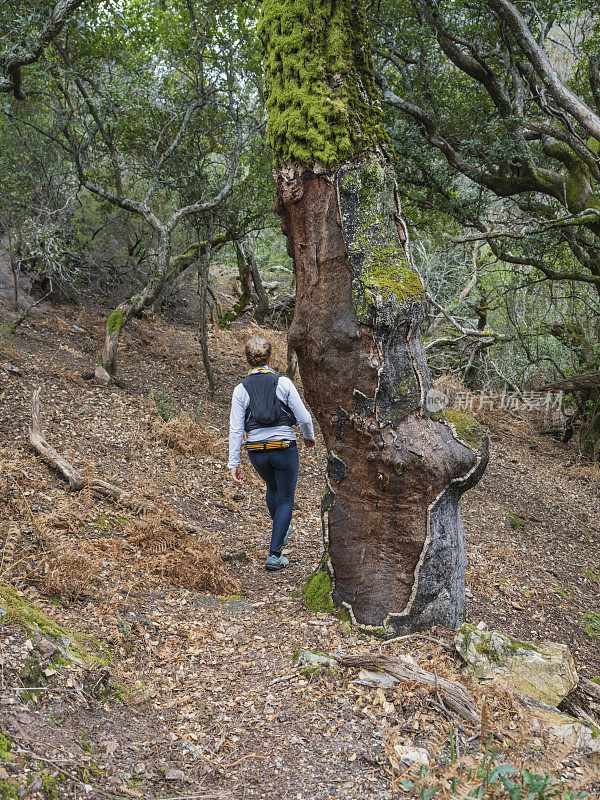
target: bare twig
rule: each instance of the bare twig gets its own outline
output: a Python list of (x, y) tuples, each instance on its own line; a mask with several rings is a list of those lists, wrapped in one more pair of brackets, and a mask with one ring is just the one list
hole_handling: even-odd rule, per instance
[[(22, 753), (26, 753), (32, 756), (37, 760), (49, 764), (53, 766), (65, 775), (77, 783), (84, 786), (88, 784), (77, 776), (60, 765), (57, 761), (40, 756), (33, 751), (26, 748), (18, 747), (16, 752)], [(107, 797), (112, 797), (120, 798), (120, 794), (102, 789), (95, 785), (93, 790)]]

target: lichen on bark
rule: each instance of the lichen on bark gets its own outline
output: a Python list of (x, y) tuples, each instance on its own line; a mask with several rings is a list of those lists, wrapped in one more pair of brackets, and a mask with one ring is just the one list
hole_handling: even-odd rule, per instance
[(382, 117), (365, 34), (366, 20), (363, 0), (263, 0), (259, 31), (265, 52), (268, 121), (267, 136), (278, 164), (298, 162), (309, 165), (319, 164), (331, 168), (388, 140), (380, 124)]
[(479, 452), (484, 448), (487, 438), (485, 430), (474, 417), (466, 413), (451, 409), (445, 409), (444, 414), (445, 418), (450, 422), (459, 438), (466, 443), (476, 451)]
[(348, 198), (342, 208), (352, 208), (352, 213), (345, 212), (342, 222), (343, 228), (347, 232), (346, 243), (351, 261), (355, 255), (357, 264), (353, 280), (353, 294), (359, 323), (371, 324), (378, 310), (388, 306), (395, 311), (406, 302), (422, 299), (425, 289), (420, 277), (409, 261), (408, 256), (397, 236), (391, 211), (395, 206), (395, 183), (392, 173), (375, 160), (362, 166), (340, 170), (338, 181), (340, 196)]

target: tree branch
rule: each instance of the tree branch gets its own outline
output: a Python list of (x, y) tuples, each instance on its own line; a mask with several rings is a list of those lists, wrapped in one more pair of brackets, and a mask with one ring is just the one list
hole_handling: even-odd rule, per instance
[(22, 81), (21, 68), (38, 61), (45, 47), (60, 34), (65, 24), (73, 13), (83, 4), (86, 0), (58, 0), (49, 19), (28, 49), (22, 49), (6, 57), (0, 65), (0, 72), (4, 74), (0, 78), (0, 93), (13, 93), (16, 99), (23, 100), (27, 97), (21, 87)]
[(570, 88), (564, 84), (545, 51), (536, 40), (525, 20), (516, 7), (510, 0), (487, 0), (487, 4), (491, 7), (502, 21), (506, 22), (517, 42), (532, 65), (536, 73), (558, 105), (572, 116), (593, 136), (600, 142), (600, 117), (577, 95)]

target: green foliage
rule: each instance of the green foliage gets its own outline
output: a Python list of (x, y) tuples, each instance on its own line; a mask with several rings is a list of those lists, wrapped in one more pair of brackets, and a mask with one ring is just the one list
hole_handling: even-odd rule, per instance
[[(487, 4), (476, 8), (463, 0), (443, 3), (382, 0), (370, 7), (369, 29), (377, 70), (401, 104), (385, 104), (386, 128), (391, 134), (404, 212), (414, 229), (415, 259), (435, 298), (459, 318), (463, 325), (484, 330), (489, 326), (505, 337), (504, 343), (488, 345), (471, 361), (478, 340), (465, 338), (457, 342), (458, 330), (437, 323), (434, 338), (444, 342), (429, 351), (434, 371), (457, 373), (461, 378), (469, 365), (469, 388), (504, 388), (503, 375), (515, 386), (528, 389), (563, 376), (598, 370), (600, 331), (600, 169), (596, 156), (600, 144), (567, 112), (562, 120), (539, 100), (535, 71), (495, 12)], [(576, 0), (563, 4), (542, 4), (537, 17), (526, 16), (526, 22), (562, 78), (592, 108), (598, 107), (590, 82), (590, 56), (600, 43), (600, 23), (587, 0)], [(592, 458), (600, 454), (597, 391), (587, 398), (581, 392), (572, 396), (584, 420), (581, 449)], [(562, 43), (560, 55), (550, 31), (561, 24), (565, 30), (582, 29), (581, 37)], [(571, 322), (582, 329), (580, 341), (556, 338), (555, 329)], [(458, 299), (473, 275), (476, 281), (465, 302)], [(483, 231), (499, 231), (500, 235), (477, 241)], [(449, 236), (468, 241), (451, 244)]]
[(526, 520), (520, 516), (516, 514), (509, 514), (508, 519), (512, 529), (519, 533), (524, 534), (526, 530)]
[(172, 395), (167, 391), (153, 390), (151, 396), (153, 402), (155, 407), (155, 412), (163, 421), (167, 422), (175, 416), (177, 416), (176, 407), (176, 402)]
[(444, 774), (444, 766), (436, 769), (423, 766), (413, 772), (412, 777), (401, 779), (400, 784), (408, 796), (415, 797), (421, 800), (432, 800), (443, 797), (475, 798), (473, 800), (511, 800), (585, 800), (589, 795), (584, 791), (576, 792), (569, 789), (562, 780), (557, 780), (547, 773), (536, 773), (525, 767), (520, 770), (507, 763), (495, 763), (496, 751), (490, 749), (490, 743), (473, 756), (461, 755), (452, 735), (449, 748), (444, 757), (445, 765), (451, 777), (447, 778)]
[(581, 626), (586, 635), (591, 638), (600, 637), (600, 613), (596, 612), (589, 612), (582, 615)]
[[(584, 567), (580, 567), (585, 579), (596, 584), (600, 587), (600, 575)], [(584, 521), (587, 521), (587, 514), (585, 519), (584, 517)]]
[(319, 163), (330, 168), (375, 146), (385, 139), (380, 123), (381, 118), (365, 35), (364, 2), (322, 0), (263, 0), (259, 31), (265, 51), (268, 121), (268, 139), (278, 163), (299, 162), (303, 164)]

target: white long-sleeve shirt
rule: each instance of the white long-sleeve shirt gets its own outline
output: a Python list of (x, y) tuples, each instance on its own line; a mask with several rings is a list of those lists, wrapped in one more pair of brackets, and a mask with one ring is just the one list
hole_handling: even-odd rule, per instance
[[(240, 465), (240, 452), (245, 430), (245, 414), (250, 401), (249, 395), (241, 382), (235, 388), (233, 392), (230, 416), (229, 439), (229, 453), (228, 468)], [(304, 438), (313, 440), (314, 434), (312, 419), (291, 380), (284, 376), (279, 376), (276, 392), (277, 398), (291, 409), (302, 431)], [(281, 440), (297, 440), (292, 427), (285, 425), (272, 426), (256, 428), (248, 432), (247, 441), (251, 442)]]

